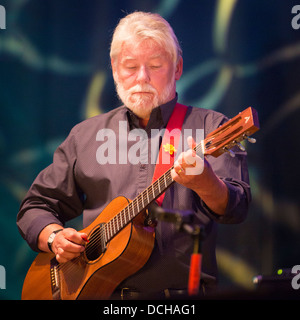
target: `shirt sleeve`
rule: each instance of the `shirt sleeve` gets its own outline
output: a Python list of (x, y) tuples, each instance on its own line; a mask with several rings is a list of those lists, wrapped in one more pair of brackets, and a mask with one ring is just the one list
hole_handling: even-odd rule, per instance
[(35, 251), (39, 251), (37, 243), (38, 237), (40, 233), (47, 225), (55, 223), (63, 226), (65, 222), (81, 214), (83, 209), (83, 202), (84, 196), (81, 190), (77, 187), (74, 175), (74, 169), (76, 162), (76, 141), (74, 132), (74, 128), (68, 137), (56, 150), (53, 157), (53, 163), (41, 172), (37, 177), (31, 186), (21, 205), (17, 218), (17, 225), (22, 236), (28, 243), (31, 248)]
[[(235, 154), (234, 159), (227, 152), (216, 158), (209, 156), (207, 159), (218, 177), (224, 181), (229, 191), (229, 199), (226, 210), (224, 215), (220, 215), (213, 212), (205, 203), (202, 199), (198, 199), (198, 203), (202, 211), (212, 219), (220, 223), (228, 224), (241, 223), (246, 219), (249, 205), (251, 201), (251, 193), (248, 170), (247, 159), (247, 154), (245, 151), (241, 151), (238, 147), (234, 147), (233, 150)], [(225, 117), (220, 115), (211, 119), (207, 119), (206, 134), (207, 134), (229, 120)]]

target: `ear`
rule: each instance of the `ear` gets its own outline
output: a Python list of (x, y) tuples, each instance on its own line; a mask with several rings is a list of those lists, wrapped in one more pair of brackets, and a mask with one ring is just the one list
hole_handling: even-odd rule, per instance
[(179, 80), (181, 77), (183, 70), (183, 59), (184, 58), (180, 57), (177, 63), (175, 73), (175, 80)]

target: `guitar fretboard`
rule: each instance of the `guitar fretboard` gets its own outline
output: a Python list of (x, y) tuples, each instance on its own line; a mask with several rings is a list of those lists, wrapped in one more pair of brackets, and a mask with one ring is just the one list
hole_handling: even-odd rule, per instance
[[(105, 227), (105, 231), (106, 244), (121, 230), (137, 216), (137, 215), (148, 207), (148, 205), (156, 199), (168, 189), (174, 181), (171, 176), (171, 171), (173, 168), (173, 166), (169, 169), (162, 175), (140, 194), (121, 211), (116, 215), (111, 220), (106, 223)], [(193, 148), (199, 156), (203, 156), (204, 152), (204, 145), (206, 140), (204, 139), (198, 145)]]
[(170, 169), (155, 181), (131, 202), (122, 210), (109, 221), (105, 224), (105, 231), (106, 243), (108, 242), (121, 230), (130, 222), (152, 202), (156, 199), (169, 188), (174, 181), (171, 176), (171, 171), (173, 167), (170, 168)]

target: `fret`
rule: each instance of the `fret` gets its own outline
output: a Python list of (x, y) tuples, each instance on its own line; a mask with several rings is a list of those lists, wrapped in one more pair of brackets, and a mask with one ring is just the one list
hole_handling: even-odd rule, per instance
[(123, 222), (122, 213), (121, 211), (118, 215), (118, 220), (119, 222), (118, 227), (118, 231), (120, 231), (123, 227)]
[(137, 209), (136, 205), (136, 201), (131, 202), (133, 203), (133, 216), (134, 218), (137, 214), (136, 209)]
[(122, 210), (122, 227), (126, 225), (127, 224), (126, 213), (125, 215), (125, 210)]
[(113, 222), (111, 219), (110, 223), (110, 227), (111, 237), (112, 239), (114, 235), (113, 230)]
[(116, 227), (116, 233), (120, 230), (119, 227), (119, 222), (118, 215), (115, 216), (116, 220), (116, 225), (115, 223)]
[(155, 199), (157, 193), (156, 184), (155, 182), (153, 185), (152, 183), (152, 189), (153, 199), (151, 200)]
[(128, 206), (124, 209), (125, 211), (125, 215), (126, 219), (125, 220), (127, 224), (127, 221), (131, 221), (130, 220), (128, 209)]
[(138, 199), (139, 198), (136, 198), (135, 205), (135, 217), (139, 212)]
[(108, 232), (108, 227), (107, 229), (108, 224), (108, 222), (105, 226), (105, 231), (106, 243), (107, 243), (109, 239)]
[(131, 219), (130, 215), (129, 206), (131, 204), (127, 205), (126, 209), (125, 207), (127, 219), (129, 222)]
[(108, 226), (109, 238), (111, 239), (112, 238), (111, 225), (111, 221), (108, 222)]
[[(129, 210), (129, 212), (130, 216), (130, 220), (132, 220), (134, 217), (133, 213), (132, 215), (133, 211), (133, 210), (130, 210)], [(128, 207), (128, 208), (129, 209), (130, 209), (129, 207), (131, 207), (131, 209), (132, 209), (133, 209), (132, 206), (132, 202), (131, 202)]]
[(143, 193), (141, 194), (142, 204), (143, 208), (145, 208), (144, 199)]
[[(164, 174), (146, 189), (138, 196), (131, 202), (118, 214), (109, 221), (106, 225), (105, 232), (106, 242), (110, 241), (114, 236), (142, 210), (152, 201), (163, 192), (164, 192), (173, 181), (171, 175), (171, 171), (169, 170)], [(152, 190), (149, 189), (152, 188)]]
[(121, 228), (121, 218), (119, 214), (117, 216), (117, 232), (119, 232)]
[(167, 173), (168, 177), (168, 185), (171, 184), (172, 180), (171, 174), (169, 170)]
[(129, 208), (129, 206), (127, 206), (127, 210), (128, 220), (130, 221), (131, 220), (131, 216)]
[(115, 225), (114, 220), (115, 218), (112, 219), (113, 235), (115, 235), (116, 234), (115, 229)]
[(127, 223), (126, 215), (124, 210), (122, 210), (122, 229)]
[(146, 193), (145, 190), (140, 194), (140, 195), (142, 207), (143, 210), (147, 205), (148, 204), (145, 198)]
[(124, 212), (121, 212), (120, 215), (120, 229), (122, 229), (124, 227), (125, 223), (123, 214), (122, 213)]
[(136, 205), (135, 201), (132, 201), (132, 218), (136, 216), (135, 212), (136, 210), (135, 211)]
[(106, 225), (104, 225), (104, 236), (103, 234), (105, 242), (106, 244), (108, 240), (107, 233)]
[(131, 214), (129, 209), (130, 209), (129, 205), (130, 207), (130, 203), (127, 207), (128, 219), (130, 222), (131, 218)]
[(131, 213), (131, 218), (133, 219), (135, 217), (135, 213), (134, 202), (131, 202), (131, 210), (132, 208)]
[(122, 211), (118, 213), (118, 222), (119, 220), (118, 228), (119, 232), (122, 228), (123, 226), (123, 220)]
[(110, 239), (109, 230), (109, 222), (107, 222), (105, 226), (106, 231), (107, 235), (107, 239)]
[(121, 211), (125, 213), (123, 213), (124, 219), (124, 223), (126, 226), (127, 222), (126, 211), (126, 207), (124, 210)]
[(119, 219), (119, 215), (117, 215), (116, 218), (116, 234), (120, 229), (120, 225), (119, 227), (120, 220)]
[(110, 239), (111, 239), (113, 235), (112, 230), (112, 226), (111, 219), (108, 224), (109, 224), (109, 231)]
[(121, 230), (122, 222), (120, 214), (118, 214), (117, 217), (117, 231), (119, 232)]
[(119, 220), (118, 227), (118, 231), (120, 231), (122, 229), (123, 225), (123, 221), (121, 211), (118, 215), (118, 222)]

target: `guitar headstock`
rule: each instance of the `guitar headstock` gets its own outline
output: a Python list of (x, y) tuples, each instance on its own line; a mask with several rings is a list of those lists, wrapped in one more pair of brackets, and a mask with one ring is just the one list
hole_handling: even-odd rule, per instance
[(229, 152), (233, 156), (235, 154), (230, 150), (237, 144), (242, 150), (244, 149), (240, 142), (246, 139), (250, 142), (255, 142), (255, 139), (249, 137), (259, 129), (259, 122), (258, 118), (257, 111), (251, 107), (249, 107), (241, 112), (236, 116), (228, 121), (218, 128), (209, 134), (204, 140), (204, 155), (211, 155), (215, 157), (219, 156), (225, 152)]

